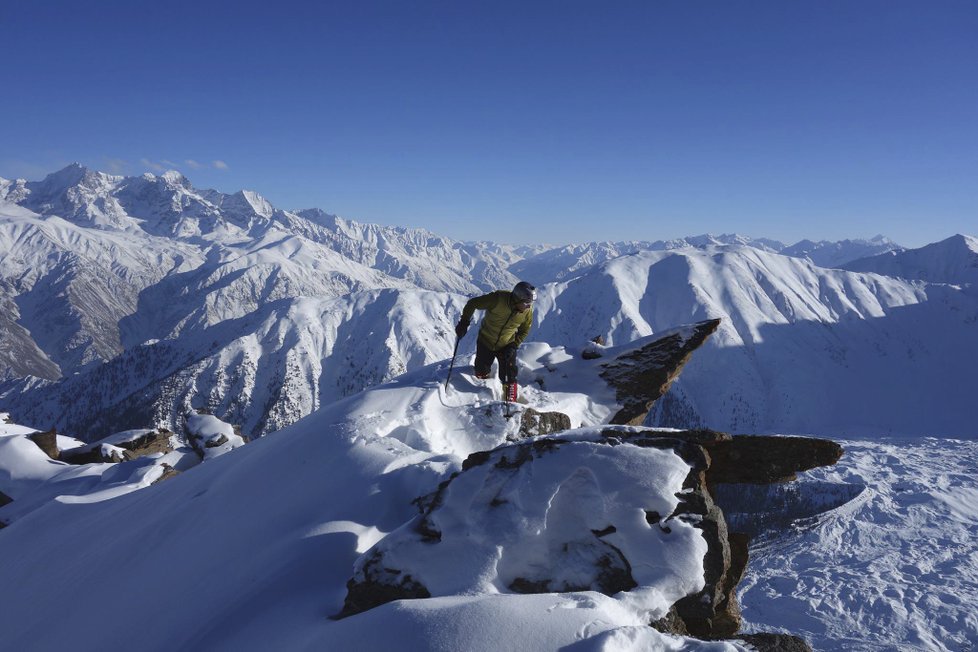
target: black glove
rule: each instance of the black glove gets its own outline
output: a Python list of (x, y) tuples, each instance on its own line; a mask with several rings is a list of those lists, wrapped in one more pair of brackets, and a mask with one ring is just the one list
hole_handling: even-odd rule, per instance
[(462, 318), (458, 323), (455, 328), (455, 332), (458, 339), (461, 339), (466, 334), (470, 324), (470, 319)]

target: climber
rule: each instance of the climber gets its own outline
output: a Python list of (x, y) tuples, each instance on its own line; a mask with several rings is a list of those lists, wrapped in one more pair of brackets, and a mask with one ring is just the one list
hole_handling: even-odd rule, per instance
[(475, 309), (484, 310), (485, 314), (478, 333), (474, 370), (477, 378), (484, 379), (489, 377), (492, 363), (495, 358), (499, 362), (498, 374), (503, 386), (505, 400), (512, 402), (517, 401), (517, 350), (529, 333), (533, 317), (532, 303), (536, 296), (535, 287), (522, 280), (511, 291), (501, 290), (470, 299), (466, 304), (455, 330), (459, 340), (467, 333)]

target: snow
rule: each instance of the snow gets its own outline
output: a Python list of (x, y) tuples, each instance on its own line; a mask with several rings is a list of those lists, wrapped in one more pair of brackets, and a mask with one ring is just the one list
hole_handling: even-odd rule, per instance
[[(0, 626), (11, 649), (112, 648), (120, 640), (140, 641), (149, 649), (390, 649), (498, 649), (501, 639), (525, 649), (733, 649), (732, 645), (666, 637), (643, 625), (691, 575), (693, 555), (675, 555), (673, 571), (644, 560), (641, 589), (620, 597), (588, 592), (514, 596), (506, 584), (561, 557), (554, 544), (595, 523), (569, 517), (568, 504), (592, 504), (594, 517), (619, 522), (621, 547), (656, 533), (627, 529), (627, 499), (597, 500), (624, 478), (581, 462), (567, 471), (548, 467), (526, 480), (527, 531), (500, 529), (507, 541), (491, 573), (453, 572), (458, 557), (490, 550), (491, 540), (464, 536), (470, 524), (487, 522), (487, 510), (459, 510), (448, 528), (453, 554), (430, 560), (440, 598), (396, 602), (335, 622), (357, 559), (415, 517), (411, 499), (432, 492), (470, 453), (506, 445), (516, 438), (519, 418), (505, 419), (497, 382), (474, 379), (470, 368), (474, 338), (463, 341), (451, 382), (445, 387), (454, 323), (467, 296), (526, 278), (539, 287), (536, 323), (520, 357), (521, 393), (535, 409), (568, 413), (575, 428), (604, 423), (616, 408), (613, 394), (594, 377), (599, 363), (578, 358), (585, 348), (607, 356), (682, 324), (719, 316), (722, 326), (696, 354), (651, 416), (654, 426), (706, 426), (733, 432), (811, 433), (843, 439), (848, 453), (836, 467), (811, 472), (785, 489), (730, 488), (730, 521), (761, 523), (741, 595), (748, 630), (803, 634), (820, 650), (956, 650), (978, 648), (978, 555), (974, 372), (978, 356), (978, 239), (962, 234), (917, 250), (899, 251), (889, 240), (781, 243), (735, 235), (701, 236), (675, 241), (527, 247), (454, 242), (422, 230), (360, 224), (318, 211), (283, 212), (250, 190), (231, 195), (195, 188), (182, 175), (115, 177), (72, 165), (40, 182), (0, 180), (0, 359), (4, 367), (2, 407), (72, 434), (99, 440), (117, 414), (136, 420), (117, 429), (169, 423), (176, 430), (192, 407), (206, 405), (217, 417), (190, 416), (202, 439), (228, 437), (215, 458), (193, 468), (186, 451), (116, 464), (69, 465), (49, 459), (27, 436), (36, 430), (0, 421), (0, 490), (15, 500), (0, 509)], [(653, 501), (641, 479), (668, 476), (669, 461), (640, 457), (634, 491)], [(581, 567), (562, 559), (563, 582), (580, 579)], [(241, 447), (231, 424), (251, 435), (272, 433)], [(132, 435), (129, 431), (97, 443), (108, 450)], [(186, 472), (162, 484), (163, 463)], [(58, 435), (61, 450), (82, 446), (78, 439)], [(637, 561), (651, 548), (642, 544), (627, 551)], [(547, 514), (561, 514), (561, 527), (549, 528)], [(609, 346), (587, 343), (600, 334)]]
[(780, 630), (805, 636), (816, 650), (863, 651), (886, 649), (953, 651), (978, 648), (978, 617), (974, 611), (978, 584), (978, 441), (941, 439), (888, 439), (879, 440), (844, 440), (845, 455), (836, 466), (811, 471), (799, 480), (803, 492), (806, 484), (824, 496), (824, 485), (862, 487), (859, 497), (765, 539), (752, 549), (748, 570), (739, 590), (746, 631)]
[[(146, 642), (145, 649), (195, 648), (382, 649), (395, 645), (423, 650), (498, 649), (501, 640), (520, 648), (740, 650), (734, 643), (704, 643), (663, 635), (643, 625), (648, 614), (659, 612), (682, 577), (694, 577), (699, 558), (695, 530), (670, 558), (676, 570), (665, 571), (655, 547), (663, 541), (641, 518), (628, 533), (630, 501), (661, 501), (664, 514), (676, 499), (672, 486), (688, 467), (669, 453), (655, 450), (602, 465), (593, 457), (609, 453), (587, 442), (587, 430), (561, 435), (581, 446), (567, 458), (544, 457), (507, 500), (522, 502), (524, 526), (496, 526), (505, 543), (497, 554), (482, 537), (489, 511), (471, 506), (481, 484), (477, 474), (453, 489), (456, 505), (439, 524), (452, 551), (429, 559), (432, 599), (394, 602), (342, 620), (327, 619), (340, 610), (357, 558), (375, 545), (393, 544), (399, 528), (417, 513), (410, 500), (435, 490), (469, 452), (505, 445), (516, 424), (504, 418), (490, 388), (473, 378), (467, 361), (459, 361), (446, 392), (447, 363), (439, 363), (324, 408), (296, 424), (194, 468), (164, 483), (108, 499), (107, 492), (50, 501), (15, 521), (0, 534), (0, 586), (7, 587), (0, 623), (13, 647), (58, 648), (84, 640), (94, 647), (110, 646), (122, 636)], [(978, 587), (978, 445), (973, 440), (844, 440), (847, 453), (838, 466), (805, 474), (798, 483), (809, 504), (794, 523), (758, 540), (740, 593), (748, 631), (784, 631), (805, 636), (820, 650), (902, 649), (957, 650), (975, 644), (978, 634), (971, 606)], [(546, 565), (574, 581), (578, 567), (549, 545), (607, 521), (616, 523), (615, 543), (634, 563), (642, 590), (609, 597), (593, 591), (521, 595), (505, 591), (506, 582)], [(538, 342), (525, 348), (520, 373), (561, 379), (556, 397), (538, 389), (528, 394), (533, 408), (544, 398), (575, 413), (575, 423), (595, 424), (580, 393), (595, 386), (586, 361)], [(485, 573), (458, 560), (486, 553), (499, 560)], [(584, 521), (555, 517), (570, 505), (592, 504)], [(41, 627), (38, 603), (60, 616), (58, 628)], [(109, 632), (97, 624), (111, 611), (115, 625)], [(7, 424), (6, 438), (31, 430)], [(171, 557), (176, 550), (194, 551), (175, 565)], [(144, 613), (166, 613), (168, 618), (145, 620)], [(209, 421), (210, 431), (221, 432), (225, 426)], [(134, 596), (131, 586), (153, 586)]]
[(205, 461), (224, 455), (234, 449), (245, 445), (245, 439), (236, 433), (232, 425), (224, 422), (209, 414), (201, 414), (196, 411), (191, 411), (186, 420), (186, 428), (188, 437)]
[[(516, 546), (501, 556), (499, 574), (503, 579), (546, 562), (549, 543), (606, 520), (617, 524), (622, 531), (609, 536), (632, 558), (642, 589), (614, 598), (590, 591), (522, 596), (499, 590), (504, 583), (451, 562), (488, 545), (466, 546), (467, 519), (486, 519), (487, 513), (455, 512), (455, 522), (440, 523), (456, 552), (435, 560), (435, 587), (456, 593), (433, 599), (394, 603), (338, 621), (326, 618), (340, 611), (356, 558), (417, 514), (412, 499), (433, 492), (442, 480), (461, 468), (462, 455), (504, 443), (517, 421), (504, 418), (488, 387), (469, 393), (476, 382), (464, 364), (457, 368), (446, 393), (447, 366), (442, 362), (326, 407), (290, 427), (222, 455), (161, 484), (96, 502), (65, 499), (50, 501), (11, 523), (0, 535), (0, 585), (5, 605), (0, 621), (12, 648), (60, 648), (84, 642), (92, 648), (111, 647), (115, 640), (139, 640), (144, 649), (202, 648), (269, 649), (380, 649), (411, 644), (412, 649), (499, 649), (501, 639), (521, 649), (550, 649), (578, 643), (582, 649), (608, 650), (624, 643), (653, 645), (653, 649), (738, 650), (736, 644), (699, 642), (663, 635), (642, 625), (648, 612), (660, 613), (679, 593), (696, 588), (704, 543), (697, 530), (680, 522), (669, 537), (649, 525), (636, 505), (649, 503), (669, 512), (689, 467), (671, 452), (641, 448), (629, 465), (610, 458), (595, 466), (598, 457), (620, 455), (622, 447), (598, 446), (585, 440), (597, 432), (571, 433), (573, 454), (542, 458), (519, 496), (538, 528), (509, 530), (514, 540), (539, 532), (528, 547)], [(525, 360), (523, 373), (557, 374), (572, 389), (560, 369), (578, 362), (563, 351), (545, 351), (538, 343), (530, 360), (548, 359), (555, 371), (541, 370)], [(564, 523), (555, 517), (586, 498), (605, 501), (585, 521)], [(201, 433), (226, 433), (225, 426), (198, 414)], [(41, 626), (41, 612), (59, 614), (57, 627)], [(584, 406), (584, 400), (557, 399), (555, 404)], [(479, 483), (458, 486), (461, 499)], [(113, 627), (103, 628), (104, 615), (111, 614)], [(575, 566), (559, 567), (572, 580)], [(594, 383), (587, 375), (578, 375), (579, 384)], [(167, 614), (164, 618), (144, 619), (146, 613)], [(594, 482), (609, 490), (595, 495)], [(134, 585), (152, 589), (132, 593)]]

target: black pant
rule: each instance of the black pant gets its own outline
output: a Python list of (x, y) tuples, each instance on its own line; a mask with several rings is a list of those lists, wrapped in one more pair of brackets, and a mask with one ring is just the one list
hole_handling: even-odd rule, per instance
[(517, 375), (517, 348), (514, 344), (496, 351), (492, 350), (480, 340), (478, 340), (474, 368), (477, 376), (488, 377), (494, 359), (498, 361), (498, 376), (502, 383), (512, 383), (516, 381)]

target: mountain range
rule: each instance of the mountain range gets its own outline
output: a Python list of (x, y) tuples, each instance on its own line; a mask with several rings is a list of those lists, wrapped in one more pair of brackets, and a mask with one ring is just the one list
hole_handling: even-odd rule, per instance
[[(866, 241), (784, 243), (732, 235), (559, 246), (456, 242), (423, 230), (360, 224), (317, 210), (281, 211), (252, 190), (230, 194), (198, 189), (177, 172), (123, 178), (72, 165), (37, 182), (0, 180), (0, 379), (0, 406), (21, 421), (56, 427), (90, 441), (113, 431), (161, 425), (178, 431), (191, 408), (203, 407), (255, 437), (278, 429), (339, 398), (452, 355), (453, 326), (467, 297), (527, 279), (541, 288), (531, 339), (574, 348), (597, 336), (619, 344), (696, 319), (720, 317), (724, 326), (653, 415), (657, 425), (706, 425), (732, 431), (858, 431), (873, 427), (885, 432), (956, 434), (970, 426), (959, 402), (976, 350), (970, 327), (978, 311), (971, 288), (977, 247), (974, 238), (960, 235), (918, 250), (904, 250), (882, 236)], [(459, 348), (463, 360), (472, 352), (472, 337)], [(717, 369), (731, 382), (717, 390)]]

